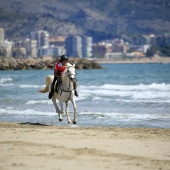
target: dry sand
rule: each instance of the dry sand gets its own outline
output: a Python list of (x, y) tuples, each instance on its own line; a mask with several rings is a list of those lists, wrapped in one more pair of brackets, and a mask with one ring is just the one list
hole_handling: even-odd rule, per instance
[(150, 170), (163, 169), (170, 170), (170, 129), (133, 128), (119, 128), (115, 127), (109, 128), (94, 128), (72, 127), (44, 126), (39, 125), (21, 124), (10, 123), (4, 122), (0, 122), (0, 170), (67, 170), (101, 170), (105, 169), (124, 170), (135, 170), (146, 169)]

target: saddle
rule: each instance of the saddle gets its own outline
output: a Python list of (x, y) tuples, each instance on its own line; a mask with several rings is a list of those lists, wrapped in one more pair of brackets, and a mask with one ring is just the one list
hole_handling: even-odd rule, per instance
[[(54, 86), (55, 91), (58, 95), (60, 86), (62, 84), (62, 80), (60, 76), (56, 81), (57, 81), (54, 85)], [(73, 87), (75, 91), (75, 94), (78, 98), (78, 93), (76, 89), (77, 87), (77, 81), (74, 81)], [(61, 92), (62, 94), (62, 91)]]

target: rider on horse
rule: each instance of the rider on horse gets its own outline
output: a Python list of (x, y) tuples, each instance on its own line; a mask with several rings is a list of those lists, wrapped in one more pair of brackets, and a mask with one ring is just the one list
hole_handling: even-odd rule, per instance
[[(53, 95), (54, 91), (54, 87), (56, 80), (62, 79), (61, 78), (61, 74), (63, 73), (67, 66), (67, 63), (68, 59), (66, 55), (62, 55), (59, 61), (59, 63), (58, 61), (55, 65), (54, 72), (54, 78), (51, 86), (51, 90), (49, 94), (49, 99), (51, 99)], [(76, 89), (75, 90), (75, 94), (78, 98), (78, 93)]]

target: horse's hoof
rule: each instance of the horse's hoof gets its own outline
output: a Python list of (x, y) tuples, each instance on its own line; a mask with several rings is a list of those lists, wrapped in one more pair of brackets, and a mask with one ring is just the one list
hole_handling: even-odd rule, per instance
[(70, 120), (69, 122), (68, 120), (68, 124), (71, 124)]
[(64, 119), (59, 119), (60, 122), (64, 121), (62, 120)]
[(77, 121), (73, 121), (73, 124), (77, 124)]

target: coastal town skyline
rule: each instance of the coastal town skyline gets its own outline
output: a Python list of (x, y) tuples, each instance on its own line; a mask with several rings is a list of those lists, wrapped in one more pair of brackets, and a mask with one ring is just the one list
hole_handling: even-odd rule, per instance
[[(129, 58), (144, 57), (151, 57), (155, 56), (148, 55), (148, 52), (153, 46), (170, 45), (170, 33), (165, 33), (161, 35), (156, 35), (152, 34), (146, 35), (141, 35), (137, 37), (132, 37), (130, 42), (126, 39), (121, 38), (107, 39), (102, 40), (96, 43), (93, 42), (93, 37), (87, 36), (74, 35), (66, 36), (52, 36), (48, 31), (42, 30), (35, 31), (31, 31), (27, 37), (28, 38), (17, 40), (12, 40), (14, 39), (9, 40), (5, 38), (5, 32), (4, 28), (0, 28), (0, 38), (1, 56), (10, 57), (20, 57), (27, 58), (34, 57), (32, 58), (43, 57), (56, 57), (65, 54), (69, 57), (84, 58), (94, 58), (117, 59), (122, 59), (125, 57)], [(157, 53), (154, 50), (153, 53)], [(3, 52), (4, 49), (4, 54)]]

